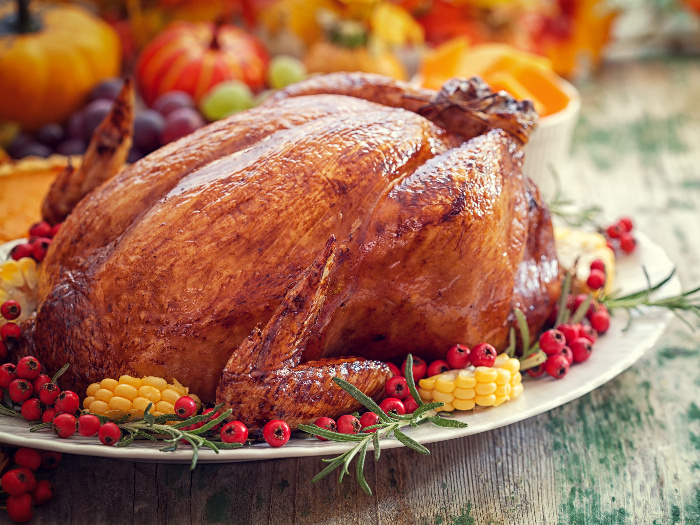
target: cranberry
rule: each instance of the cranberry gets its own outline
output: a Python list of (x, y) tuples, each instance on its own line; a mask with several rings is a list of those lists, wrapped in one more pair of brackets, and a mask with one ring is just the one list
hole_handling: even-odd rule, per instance
[(431, 377), (432, 376), (440, 374), (449, 370), (449, 366), (447, 362), (443, 360), (435, 360), (428, 366), (427, 371), (427, 376)]
[(289, 426), (285, 421), (277, 419), (268, 422), (263, 429), (263, 437), (268, 444), (273, 447), (280, 447), (284, 445), (290, 440), (291, 430)]
[(21, 329), (16, 323), (8, 322), (0, 327), (0, 339), (7, 342), (14, 342), (18, 340), (21, 334)]
[(32, 381), (34, 392), (39, 392), (42, 386), (51, 382), (51, 378), (47, 375), (45, 374), (41, 374), (35, 379)]
[(367, 433), (371, 433), (376, 432), (377, 429), (364, 430), (366, 429), (364, 428), (376, 425), (380, 423), (380, 418), (376, 413), (372, 412), (365, 412), (360, 418), (359, 422), (363, 430), (362, 431)]
[(535, 378), (541, 377), (545, 372), (545, 368), (544, 363), (540, 363), (542, 364), (537, 365), (526, 370), (526, 373), (532, 377)]
[(27, 447), (21, 447), (14, 453), (14, 462), (19, 465), (34, 471), (38, 469), (41, 465), (41, 454), (38, 450)]
[(602, 288), (605, 284), (606, 276), (605, 272), (596, 269), (592, 269), (587, 279), (587, 285), (593, 290), (598, 290)]
[(46, 383), (39, 388), (38, 396), (42, 403), (49, 405), (53, 405), (56, 401), (61, 392), (59, 387), (53, 383)]
[(34, 259), (38, 262), (42, 262), (45, 257), (50, 245), (52, 241), (49, 237), (41, 237), (36, 239), (32, 243), (32, 255)]
[(618, 239), (623, 232), (618, 224), (611, 224), (606, 230), (607, 236), (611, 239)]
[(592, 344), (596, 342), (598, 337), (597, 331), (591, 326), (587, 324), (582, 324), (580, 331), (580, 337), (583, 337), (589, 340)]
[(629, 232), (633, 230), (633, 222), (631, 218), (626, 216), (621, 218), (620, 218), (617, 223), (621, 230), (625, 232)]
[(53, 427), (55, 434), (62, 438), (67, 438), (75, 434), (77, 427), (77, 421), (74, 415), (67, 413), (58, 413), (53, 420)]
[(42, 221), (34, 224), (30, 227), (29, 232), (29, 237), (50, 237), (52, 227), (46, 221)]
[(21, 314), (21, 308), (20, 304), (16, 301), (12, 300), (7, 300), (0, 305), (0, 314), (7, 320), (11, 321), (17, 319)]
[(23, 243), (15, 246), (11, 251), (11, 258), (14, 260), (19, 260), (22, 258), (27, 258), (32, 257), (33, 253), (33, 247), (28, 243)]
[(567, 359), (562, 353), (556, 355), (548, 357), (544, 365), (547, 373), (552, 377), (558, 379), (564, 377), (568, 373), (570, 366)]
[(174, 410), (176, 415), (181, 418), (185, 419), (190, 417), (196, 414), (197, 410), (197, 406), (196, 401), (192, 398), (188, 396), (182, 396), (174, 403)]
[(472, 348), (470, 355), (471, 364), (476, 367), (482, 366), (489, 367), (493, 367), (497, 354), (496, 349), (491, 345), (487, 343), (480, 343)]
[(581, 305), (588, 299), (588, 294), (578, 294), (573, 296), (571, 302), (570, 306), (568, 304), (568, 309), (572, 312), (576, 312)]
[(579, 337), (572, 342), (570, 346), (573, 355), (573, 359), (575, 363), (580, 363), (587, 360), (590, 356), (592, 351), (592, 344), (587, 338), (583, 337)]
[(33, 388), (31, 383), (25, 379), (19, 378), (13, 380), (10, 385), (8, 389), (9, 395), (12, 400), (17, 403), (22, 403), (31, 397), (33, 393)]
[(404, 400), (404, 404), (405, 408), (407, 414), (412, 414), (419, 406), (417, 402), (411, 397), (409, 396), (408, 398)]
[(580, 335), (580, 324), (573, 324), (565, 323), (567, 324), (562, 324), (557, 327), (558, 330), (563, 333), (567, 344), (568, 344), (575, 339)]
[(628, 254), (632, 253), (636, 247), (636, 241), (632, 234), (628, 233), (622, 233), (620, 236), (620, 246), (621, 250)]
[(0, 484), (3, 490), (10, 496), (17, 496), (28, 492), (35, 483), (34, 475), (27, 468), (17, 468), (8, 471), (0, 479)]
[(15, 365), (11, 363), (5, 363), (2, 365), (0, 365), (0, 387), (8, 389), (13, 380), (17, 378), (17, 374)]
[(53, 451), (46, 451), (41, 453), (42, 457), (42, 462), (41, 466), (43, 469), (50, 470), (56, 469), (60, 463), (62, 458), (62, 453)]
[(401, 377), (402, 375), (401, 371), (399, 369), (395, 364), (391, 363), (386, 363), (389, 368), (392, 375), (392, 377)]
[(405, 406), (401, 400), (396, 398), (386, 398), (379, 405), (382, 410), (386, 413), (393, 411), (399, 415), (404, 415), (406, 412)]
[(231, 421), (223, 426), (220, 431), (220, 436), (223, 443), (238, 443), (242, 444), (247, 441), (249, 430), (241, 421)]
[(27, 493), (15, 496), (9, 496), (6, 503), (6, 508), (8, 515), (13, 522), (18, 523), (24, 523), (29, 521), (34, 517), (33, 506), (33, 501), (31, 495)]
[(598, 270), (604, 273), (606, 273), (606, 269), (605, 264), (601, 259), (596, 259), (591, 262), (590, 266), (590, 270)]
[[(425, 378), (428, 373), (428, 366), (426, 362), (422, 359), (418, 357), (412, 356), (412, 374), (415, 383), (421, 379)], [(406, 365), (405, 359), (401, 367), (401, 372), (405, 371)]]
[(56, 223), (51, 229), (51, 231), (49, 237), (51, 237), (53, 240), (53, 237), (55, 237), (60, 229), (63, 223)]
[[(214, 413), (214, 408), (208, 408), (203, 411), (201, 415), (206, 415), (210, 414), (209, 419), (201, 424), (200, 426), (202, 426), (210, 421), (214, 420), (221, 415), (221, 412)], [(219, 430), (223, 426), (223, 422), (221, 422), (211, 428), (211, 430), (215, 431)]]
[(56, 415), (57, 415), (57, 411), (56, 410), (53, 406), (48, 406), (42, 415), (42, 422), (45, 423), (51, 423)]
[(337, 421), (337, 432), (345, 434), (357, 434), (361, 430), (362, 426), (359, 419), (353, 415), (346, 414), (339, 417)]
[(78, 411), (80, 402), (77, 394), (69, 390), (63, 390), (57, 397), (54, 403), (57, 412), (61, 413), (74, 414)]
[[(314, 423), (318, 427), (329, 430), (333, 432), (337, 432), (337, 425), (335, 420), (329, 417), (324, 416), (316, 419)], [(316, 438), (323, 441), (327, 441), (328, 439), (324, 437), (316, 435)]]
[(41, 365), (35, 357), (31, 356), (27, 356), (20, 359), (16, 367), (18, 377), (21, 378), (33, 381), (41, 375)]
[(100, 441), (104, 444), (108, 446), (112, 446), (120, 440), (121, 436), (121, 431), (115, 423), (111, 422), (107, 422), (100, 427), (98, 431), (98, 436)]
[(462, 369), (467, 367), (469, 363), (470, 350), (466, 345), (456, 344), (447, 351), (446, 360), (451, 369)]
[(610, 316), (606, 308), (601, 308), (594, 312), (593, 312), (589, 318), (592, 327), (600, 334), (606, 333), (610, 326)]
[(91, 437), (97, 434), (101, 426), (101, 423), (98, 417), (92, 414), (82, 414), (78, 419), (77, 425), (78, 433), (82, 436), (87, 437)]
[(39, 480), (36, 485), (31, 494), (35, 505), (41, 505), (46, 503), (51, 500), (54, 496), (55, 488), (52, 482), (48, 480)]
[(38, 421), (42, 419), (43, 412), (39, 398), (30, 398), (23, 402), (20, 410), (22, 417), (28, 421)]
[(570, 367), (572, 365), (574, 361), (574, 357), (571, 348), (568, 346), (564, 346), (560, 352), (561, 355), (564, 355)]
[(553, 328), (542, 333), (539, 339), (540, 348), (546, 355), (550, 356), (559, 353), (566, 344), (566, 340), (564, 334), (559, 330)]
[(408, 388), (406, 378), (396, 376), (391, 378), (386, 382), (385, 387), (385, 392), (388, 397), (394, 397), (400, 399), (404, 399), (410, 395)]

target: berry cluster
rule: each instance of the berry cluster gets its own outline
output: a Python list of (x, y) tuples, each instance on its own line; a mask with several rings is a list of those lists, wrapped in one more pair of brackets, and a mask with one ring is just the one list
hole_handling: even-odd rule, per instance
[(2, 489), (8, 496), (5, 505), (9, 518), (17, 523), (23, 523), (31, 520), (34, 514), (33, 507), (47, 503), (53, 498), (55, 489), (51, 481), (43, 478), (45, 471), (54, 470), (61, 461), (61, 453), (48, 451), (44, 452), (25, 447), (16, 450), (12, 455), (12, 461), (8, 463), (11, 467), (3, 473), (0, 482)]
[(622, 217), (616, 222), (610, 225), (601, 232), (607, 237), (608, 245), (613, 251), (628, 254), (632, 253), (636, 247), (636, 240), (632, 232), (634, 227), (631, 218), (627, 217)]
[(43, 261), (54, 237), (60, 228), (62, 223), (51, 226), (48, 222), (42, 221), (31, 226), (29, 233), (29, 238), (28, 242), (16, 245), (11, 251), (11, 258), (16, 261), (26, 257), (32, 258), (37, 262)]

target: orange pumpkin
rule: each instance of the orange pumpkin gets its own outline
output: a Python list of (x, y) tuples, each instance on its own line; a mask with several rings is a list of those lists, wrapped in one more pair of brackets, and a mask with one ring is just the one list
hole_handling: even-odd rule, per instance
[(136, 68), (136, 77), (143, 97), (147, 104), (151, 105), (159, 95), (169, 91), (178, 90), (185, 91), (198, 101), (215, 85), (226, 80), (239, 80), (245, 82), (255, 91), (264, 89), (269, 57), (262, 43), (252, 35), (237, 27), (228, 25), (217, 25), (206, 22), (192, 22), (178, 21), (168, 27), (143, 49)]
[(84, 104), (86, 96), (92, 88), (102, 80), (119, 75), (121, 64), (121, 54), (119, 38), (109, 25), (77, 5), (37, 3), (28, 4), (27, 0), (19, 0), (17, 10), (11, 2), (0, 5), (0, 121), (14, 121), (26, 130), (34, 130), (48, 123), (64, 121)]

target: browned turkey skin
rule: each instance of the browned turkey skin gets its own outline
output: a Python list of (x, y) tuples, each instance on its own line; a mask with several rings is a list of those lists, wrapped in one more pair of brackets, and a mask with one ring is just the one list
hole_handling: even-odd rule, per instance
[(338, 74), (310, 80), (280, 93), (260, 107), (213, 124), (154, 153), (113, 177), (83, 199), (67, 217), (43, 265), (40, 281), (40, 309), (29, 331), (33, 351), (53, 371), (70, 362), (66, 383), (81, 390), (91, 382), (123, 374), (154, 375), (177, 379), (205, 399), (229, 402), (235, 417), (255, 427), (271, 417), (284, 417), (294, 425), (322, 415), (336, 416), (353, 409), (353, 401), (330, 381), (334, 375), (346, 377), (372, 396), (379, 395), (389, 370), (374, 360), (402, 359), (409, 352), (427, 359), (443, 357), (452, 344), (488, 341), (503, 349), (516, 306), (525, 312), (533, 334), (542, 326), (560, 291), (550, 216), (533, 184), (522, 177), (522, 146), (535, 123), (532, 107), (491, 93), (479, 81), (449, 83), (440, 94), (374, 76)]

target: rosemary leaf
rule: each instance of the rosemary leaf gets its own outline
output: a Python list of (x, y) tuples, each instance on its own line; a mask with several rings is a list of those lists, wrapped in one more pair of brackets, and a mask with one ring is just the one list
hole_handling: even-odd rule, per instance
[(413, 374), (413, 359), (411, 353), (406, 357), (404, 371), (404, 376), (406, 380), (410, 394), (419, 407), (424, 404), (417, 390), (414, 379)]
[(523, 312), (519, 309), (515, 307), (514, 311), (521, 337), (523, 348), (523, 355), (529, 355), (530, 346), (530, 333), (526, 318)]
[(373, 434), (372, 440), (374, 449), (374, 450), (375, 461), (378, 461), (380, 457), (380, 446), (379, 435), (378, 431)]
[(366, 441), (360, 451), (356, 464), (356, 475), (358, 483), (364, 492), (369, 495), (372, 495), (372, 492), (364, 477), (364, 467), (366, 456), (367, 450), (369, 445), (369, 441)]
[(70, 365), (67, 362), (64, 366), (55, 373), (50, 382), (56, 384), (58, 380), (68, 369)]
[(402, 432), (398, 429), (395, 429), (393, 433), (397, 440), (398, 440), (407, 447), (426, 455), (430, 453), (428, 449)]
[(320, 436), (338, 442), (353, 442), (362, 441), (363, 436), (359, 434), (345, 434), (329, 430), (318, 426), (314, 424), (311, 425), (301, 424), (298, 428), (314, 436)]
[(437, 415), (426, 418), (427, 420), (438, 426), (448, 428), (467, 428), (469, 424), (454, 419), (450, 419)]
[(376, 402), (366, 395), (353, 385), (338, 377), (334, 377), (333, 381), (346, 391), (350, 395), (369, 410), (375, 413), (379, 416), (380, 420), (387, 423), (392, 421), (389, 417), (379, 406)]

